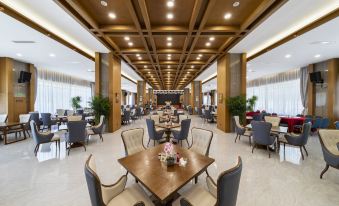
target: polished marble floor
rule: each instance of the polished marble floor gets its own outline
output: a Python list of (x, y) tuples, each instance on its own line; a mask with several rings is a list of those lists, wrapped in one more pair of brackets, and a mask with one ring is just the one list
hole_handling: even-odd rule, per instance
[[(34, 146), (32, 138), (14, 144), (6, 145), (0, 144), (0, 205), (4, 206), (49, 205), (72, 205), (89, 206), (90, 202), (84, 175), (84, 163), (89, 154), (93, 154), (96, 159), (98, 172), (104, 184), (111, 184), (126, 172), (116, 160), (124, 156), (124, 150), (120, 134), (122, 130), (139, 127), (145, 128), (145, 136), (144, 141), (146, 146), (148, 136), (144, 117), (112, 134), (105, 134), (103, 143), (96, 137), (92, 137), (85, 153), (82, 147), (71, 150), (70, 156), (66, 156), (63, 141), (60, 154), (55, 150), (55, 144), (46, 144), (41, 147), (37, 157), (33, 153)], [(302, 161), (298, 148), (286, 147), (286, 156), (281, 149), (280, 154), (274, 153), (269, 160), (266, 150), (255, 150), (253, 155), (247, 138), (243, 137), (240, 142), (234, 143), (235, 134), (226, 134), (217, 129), (215, 124), (204, 123), (199, 117), (192, 116), (192, 126), (213, 130), (214, 136), (211, 146), (210, 154), (216, 161), (208, 170), (212, 177), (217, 178), (218, 174), (234, 165), (238, 155), (242, 157), (243, 163), (243, 170), (238, 197), (238, 206), (281, 206), (285, 205), (292, 206), (321, 206), (339, 206), (339, 171), (331, 168), (324, 176), (323, 180), (319, 180), (319, 175), (325, 165), (323, 160), (319, 141), (317, 136), (310, 137), (307, 147), (309, 152), (309, 157)], [(204, 174), (199, 179), (199, 184), (204, 184)], [(129, 185), (135, 181), (129, 176)], [(192, 183), (189, 183), (184, 189), (189, 188)]]

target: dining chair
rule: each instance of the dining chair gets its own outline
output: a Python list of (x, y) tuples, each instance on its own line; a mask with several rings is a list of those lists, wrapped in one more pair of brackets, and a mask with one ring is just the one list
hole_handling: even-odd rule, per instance
[(235, 144), (238, 138), (240, 141), (240, 137), (243, 136), (247, 136), (249, 138), (249, 142), (250, 146), (252, 145), (251, 140), (251, 136), (252, 136), (251, 132), (246, 130), (246, 128), (241, 125), (239, 120), (239, 116), (234, 116), (233, 119), (234, 124), (235, 128), (236, 135), (235, 142)]
[(56, 123), (56, 121), (52, 120), (51, 117), (51, 113), (41, 113), (42, 122), (43, 126), (42, 130), (46, 129), (46, 127), (49, 131), (51, 129), (51, 125), (57, 124)]
[(31, 120), (30, 123), (31, 130), (33, 139), (36, 145), (34, 151), (35, 156), (37, 156), (37, 153), (41, 144), (54, 142), (56, 143), (56, 147), (59, 147), (59, 154), (60, 152), (60, 138), (59, 136), (54, 134), (55, 133), (47, 132), (39, 132), (37, 125), (34, 120)]
[(63, 109), (56, 109), (56, 112), (58, 116), (65, 116), (65, 112), (67, 112)]
[(133, 184), (132, 186), (126, 187), (127, 179), (127, 175), (121, 176), (119, 180), (115, 183), (110, 185), (106, 185), (102, 184), (100, 179), (97, 174), (95, 160), (91, 153), (86, 161), (84, 169), (87, 185), (92, 206), (117, 206), (115, 205), (124, 206), (144, 206), (153, 205), (152, 201), (149, 198), (143, 189), (137, 184)]
[(205, 110), (205, 116), (204, 123), (205, 121), (209, 122), (213, 122), (214, 120), (214, 116), (212, 115), (210, 110)]
[(205, 119), (205, 109), (203, 108), (199, 108), (199, 115), (204, 121)]
[(146, 122), (149, 136), (149, 140), (147, 144), (147, 148), (148, 147), (151, 140), (155, 141), (154, 142), (154, 147), (157, 140), (159, 144), (160, 143), (162, 139), (163, 141), (163, 136), (165, 132), (165, 130), (161, 129), (156, 129), (154, 120), (150, 119), (146, 119)]
[(339, 130), (339, 121), (335, 121), (337, 122), (334, 122), (334, 124), (337, 130)]
[(299, 135), (289, 134), (285, 134), (284, 137), (286, 139), (279, 140), (279, 146), (282, 142), (284, 146), (284, 155), (285, 153), (285, 145), (288, 144), (293, 146), (297, 146), (300, 148), (300, 152), (303, 160), (304, 160), (304, 156), (302, 151), (302, 147), (305, 151), (307, 156), (308, 156), (308, 153), (305, 146), (306, 146), (311, 130), (311, 124), (310, 122), (308, 123), (304, 123), (302, 129), (302, 133)]
[(78, 143), (76, 144), (81, 144), (84, 148), (85, 152), (86, 151), (85, 140), (86, 142), (87, 135), (86, 130), (86, 126), (87, 122), (82, 120), (80, 121), (72, 121), (68, 122), (67, 126), (68, 130), (68, 133), (66, 134), (65, 143), (66, 150), (68, 150), (67, 154), (69, 155), (71, 149), (73, 144)]
[(134, 121), (138, 119), (138, 117), (136, 111), (135, 107), (134, 109), (133, 107), (131, 110), (131, 118), (133, 122), (136, 122)]
[(322, 129), (327, 129), (329, 127), (330, 123), (330, 122), (329, 118), (323, 118), (321, 124), (319, 128)]
[(125, 110), (124, 113), (123, 118), (123, 122), (129, 124), (130, 122), (130, 111)]
[(252, 130), (252, 134), (254, 145), (253, 143), (252, 152), (253, 154), (254, 148), (258, 145), (265, 145), (268, 152), (269, 156), (270, 159), (270, 151), (269, 146), (273, 145), (274, 144), (276, 140), (276, 136), (271, 136), (271, 132), (272, 124), (268, 122), (258, 121), (253, 121), (251, 122)]
[[(99, 135), (99, 136), (103, 143), (103, 137), (102, 135), (104, 131), (104, 126), (105, 116), (103, 115), (100, 116), (100, 120), (98, 124), (99, 125), (92, 126), (91, 128), (87, 129), (87, 134), (88, 136), (95, 135)], [(90, 138), (87, 138), (87, 144), (89, 139)]]
[(7, 122), (8, 116), (7, 114), (0, 114), (0, 123), (4, 123)]
[(132, 129), (126, 130), (121, 132), (121, 136), (123, 141), (126, 156), (131, 155), (144, 150), (146, 149), (143, 144), (144, 129), (142, 128), (134, 128), (136, 129)]
[(312, 118), (307, 117), (307, 119), (306, 117), (303, 123), (303, 124), (298, 124), (293, 126), (293, 130), (297, 130), (295, 131), (300, 132), (302, 131), (302, 129), (304, 123), (311, 123), (312, 125)]
[(202, 155), (207, 156), (209, 155), (209, 151), (212, 139), (213, 139), (213, 132), (209, 130), (204, 129), (195, 127), (194, 126), (191, 130), (192, 142), (191, 147), (190, 145), (189, 150), (194, 152), (202, 154)]
[(268, 122), (272, 124), (272, 127), (278, 127), (280, 124), (281, 118), (279, 117), (269, 116), (265, 116), (264, 118), (266, 122)]
[(186, 119), (181, 121), (181, 127), (180, 131), (172, 130), (173, 138), (179, 142), (180, 141), (182, 147), (182, 140), (186, 140), (187, 142), (188, 147), (189, 145), (189, 143), (187, 138), (188, 138), (189, 129), (190, 127), (191, 119)]
[(320, 129), (318, 132), (324, 159), (326, 163), (325, 169), (321, 172), (320, 176), (321, 180), (325, 172), (331, 167), (338, 169), (339, 169), (339, 130), (324, 129)]
[(66, 116), (70, 116), (74, 115), (74, 111), (72, 110), (66, 110)]
[(68, 116), (67, 118), (68, 122), (73, 121), (81, 121), (82, 120), (82, 116), (80, 115), (76, 115), (74, 116)]
[(313, 115), (305, 115), (305, 118), (309, 118), (313, 119)]
[(320, 117), (316, 117), (313, 124), (312, 123), (311, 131), (313, 132), (317, 132), (317, 131), (320, 127), (322, 122), (322, 118)]
[(189, 114), (192, 115), (193, 113), (193, 111), (191, 106), (189, 106), (188, 109)]
[(17, 132), (21, 132), (24, 133), (25, 131), (30, 138), (29, 130), (30, 128), (30, 122), (31, 114), (20, 114), (19, 117), (19, 121), (20, 123), (24, 123), (24, 127), (23, 125), (24, 128), (21, 128), (21, 126)]
[(160, 117), (163, 116), (164, 112), (162, 110), (158, 110), (160, 111), (157, 111), (157, 113)]
[(40, 131), (41, 125), (42, 125), (42, 121), (41, 121), (39, 116), (39, 112), (29, 112), (30, 116), (31, 114), (30, 120), (34, 120), (35, 124), (36, 124), (39, 131)]
[(225, 171), (220, 174), (217, 180), (216, 184), (213, 179), (207, 174), (206, 181), (208, 192), (202, 185), (196, 184), (189, 189), (182, 193), (179, 201), (181, 206), (197, 206), (204, 205), (213, 206), (211, 205), (220, 206), (236, 206), (239, 187), (242, 170), (242, 161), (240, 157), (238, 157), (238, 161), (236, 166)]

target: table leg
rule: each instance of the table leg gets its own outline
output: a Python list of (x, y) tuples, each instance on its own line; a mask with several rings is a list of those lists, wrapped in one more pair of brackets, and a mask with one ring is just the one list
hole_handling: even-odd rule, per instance
[(26, 131), (24, 123), (23, 125), (22, 123), (21, 127), (23, 131), (24, 137), (24, 139), (28, 138), (26, 136)]
[(3, 137), (4, 135), (4, 144), (7, 145), (7, 127), (5, 127), (3, 131), (4, 132)]

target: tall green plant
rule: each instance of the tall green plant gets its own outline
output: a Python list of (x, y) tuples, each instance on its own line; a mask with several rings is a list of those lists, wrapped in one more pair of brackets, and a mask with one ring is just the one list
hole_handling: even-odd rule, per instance
[(251, 98), (247, 99), (247, 109), (246, 107), (247, 111), (254, 111), (254, 107), (256, 103), (256, 102), (258, 99), (258, 97), (256, 96), (252, 96)]
[(234, 96), (236, 97), (231, 97), (227, 99), (226, 103), (228, 107), (229, 111), (232, 116), (239, 116), (241, 122), (242, 124), (245, 116), (246, 108), (246, 97), (242, 96)]
[(79, 109), (80, 107), (81, 109), (80, 101), (81, 103), (81, 97), (79, 96), (75, 96), (77, 97), (73, 97), (71, 100), (72, 108), (75, 110)]
[(107, 120), (108, 118), (111, 107), (111, 104), (109, 100), (110, 99), (106, 97), (102, 97), (102, 95), (98, 95), (100, 96), (95, 96), (90, 103), (90, 105), (94, 112), (95, 116), (95, 121), (97, 124), (100, 120), (100, 116), (103, 115), (104, 115)]

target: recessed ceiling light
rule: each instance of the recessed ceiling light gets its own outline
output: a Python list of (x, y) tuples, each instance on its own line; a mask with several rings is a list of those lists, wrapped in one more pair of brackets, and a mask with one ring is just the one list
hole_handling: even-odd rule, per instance
[(150, 71), (147, 73), (150, 74)]
[(210, 37), (209, 39), (210, 41), (214, 41), (215, 39), (215, 37)]
[(142, 57), (138, 57), (138, 60), (142, 60)]
[(327, 41), (322, 41), (321, 44), (329, 44), (331, 42)]
[(233, 16), (232, 15), (231, 13), (227, 13), (224, 15), (224, 19), (228, 20), (229, 19)]
[(172, 44), (173, 43), (169, 42), (168, 41), (167, 46), (172, 46)]
[(171, 13), (169, 13), (166, 15), (167, 19), (173, 19), (174, 17), (175, 16)]
[(167, 68), (171, 68), (170, 64), (169, 66), (168, 64)]
[(130, 46), (133, 46), (133, 42), (128, 42), (129, 47)]
[(171, 57), (167, 57), (168, 60), (171, 60)]
[(290, 58), (291, 56), (291, 54), (287, 54), (286, 53), (285, 58)]
[(170, 72), (167, 73), (170, 74)]
[(191, 73), (189, 72), (188, 70), (187, 74)]
[(167, 41), (172, 41), (172, 37), (167, 37)]
[(48, 55), (51, 57), (55, 57), (55, 54), (52, 53)]
[(167, 54), (168, 57), (171, 57), (171, 54)]
[(198, 57), (195, 59), (199, 60), (202, 58)]
[(240, 3), (239, 1), (235, 1), (233, 4), (233, 7), (237, 7), (241, 4)]
[(144, 68), (147, 68), (147, 65), (144, 65)]
[(317, 54), (313, 57), (318, 58), (322, 56), (319, 54)]
[(108, 5), (107, 1), (103, 0), (101, 0), (101, 5), (106, 7)]
[(20, 57), (23, 55), (20, 53), (15, 54)]
[(116, 14), (112, 12), (111, 12), (107, 15), (112, 19), (116, 19)]
[(130, 39), (127, 35), (126, 37), (125, 35), (124, 40), (129, 41)]
[(174, 1), (167, 1), (167, 7), (172, 8), (174, 5)]
[(194, 68), (194, 65), (191, 65), (191, 68)]
[(137, 57), (141, 56), (139, 55), (141, 54), (136, 54)]
[(197, 55), (200, 57), (202, 57), (202, 54)]
[(210, 45), (211, 47), (211, 43), (209, 42), (208, 41), (205, 45), (209, 47)]

